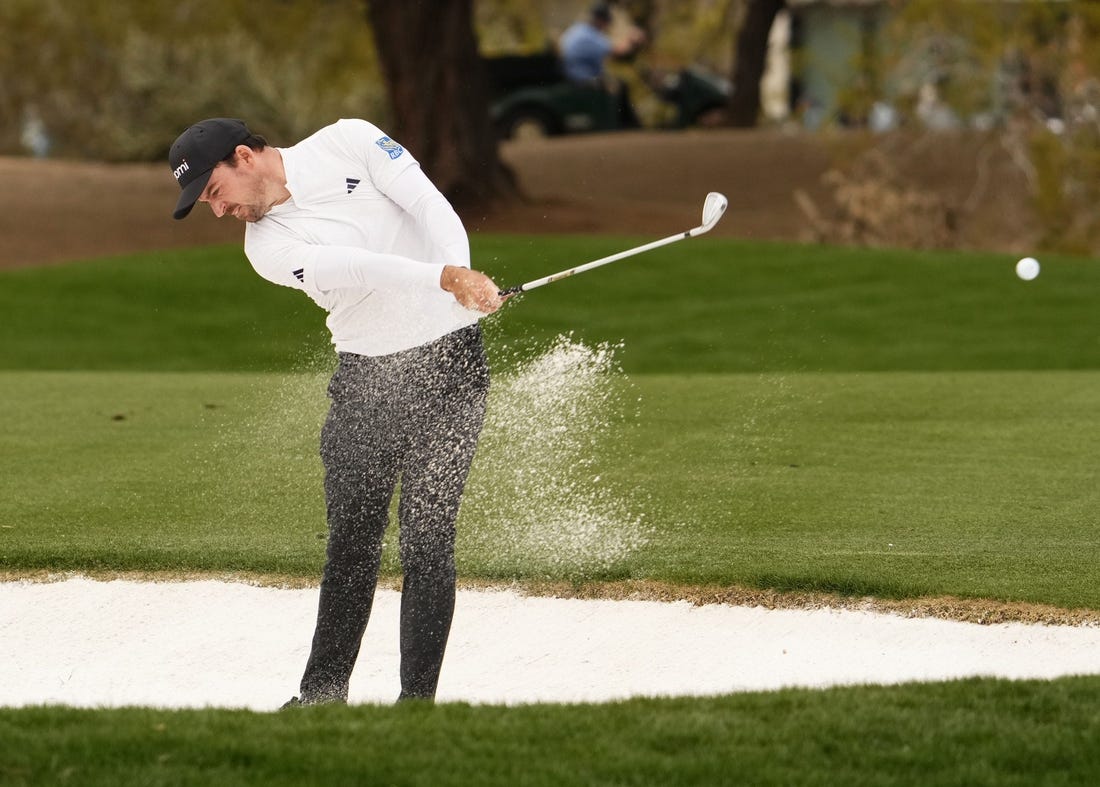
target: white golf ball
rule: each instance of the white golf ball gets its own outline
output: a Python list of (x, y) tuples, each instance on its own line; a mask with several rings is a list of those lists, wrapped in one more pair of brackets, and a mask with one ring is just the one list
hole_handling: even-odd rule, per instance
[(1040, 264), (1034, 257), (1025, 257), (1018, 261), (1015, 268), (1017, 276), (1024, 281), (1029, 281), (1034, 279), (1039, 275), (1040, 269)]

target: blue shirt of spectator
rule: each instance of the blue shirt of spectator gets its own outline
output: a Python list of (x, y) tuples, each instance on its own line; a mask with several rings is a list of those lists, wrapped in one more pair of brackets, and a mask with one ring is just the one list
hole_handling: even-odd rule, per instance
[(576, 23), (566, 30), (560, 40), (560, 49), (564, 73), (569, 80), (580, 82), (588, 82), (600, 79), (603, 73), (604, 60), (614, 51), (609, 37), (590, 22), (586, 21)]

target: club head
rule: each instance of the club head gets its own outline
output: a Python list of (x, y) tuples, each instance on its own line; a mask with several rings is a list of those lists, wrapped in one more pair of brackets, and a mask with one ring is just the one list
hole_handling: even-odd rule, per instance
[(702, 224), (700, 228), (700, 232), (707, 232), (715, 226), (724, 213), (728, 205), (728, 200), (723, 194), (716, 192), (710, 192), (706, 197), (702, 212)]

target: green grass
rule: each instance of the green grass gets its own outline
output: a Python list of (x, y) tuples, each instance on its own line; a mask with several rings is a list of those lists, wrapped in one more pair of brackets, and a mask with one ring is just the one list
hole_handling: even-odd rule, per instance
[(169, 712), (150, 709), (86, 710), (55, 708), (0, 710), (0, 782), (12, 785), (223, 784), (246, 785), (569, 785), (793, 784), (814, 785), (1045, 785), (1094, 784), (1100, 777), (1100, 679), (1069, 678), (1044, 683), (983, 680), (887, 687), (839, 688), (823, 691), (792, 690), (703, 699), (643, 699), (593, 706), (538, 705), (509, 708), (459, 705), (380, 707), (325, 707), (278, 714), (199, 710)]
[[(742, 371), (892, 371), (1092, 369), (1100, 367), (1100, 340), (1093, 328), (1095, 290), (1100, 274), (1094, 261), (1044, 256), (1042, 276), (1026, 285), (1013, 275), (1014, 260), (999, 254), (855, 250), (828, 247), (699, 239), (628, 260), (528, 293), (500, 330), (507, 337), (529, 333), (543, 336), (571, 328), (587, 340), (625, 339), (623, 363), (628, 372), (685, 374)], [(504, 281), (519, 281), (631, 246), (637, 239), (532, 240), (533, 255), (515, 251), (502, 240), (484, 245), (488, 270)], [(497, 261), (523, 259), (523, 266)]]
[(267, 284), (252, 271), (239, 247), (217, 248), (138, 255), (62, 266), (1, 271), (0, 309), (6, 316), (7, 338), (0, 352), (0, 368), (64, 370), (93, 369), (173, 370), (266, 370), (299, 368), (325, 349), (324, 313), (299, 292)]
[[(1092, 480), (1100, 372), (866, 373), (862, 374), (635, 375), (627, 391), (639, 399), (635, 414), (602, 433), (590, 465), (577, 469), (566, 451), (547, 469), (545, 443), (528, 444), (491, 423), (473, 473), (460, 524), (459, 565), (466, 576), (545, 578), (641, 578), (902, 597), (944, 593), (1100, 609), (1100, 585), (1094, 581), (1100, 550), (1094, 515), (1100, 494)], [(244, 571), (315, 577), (323, 556), (323, 505), (317, 435), (324, 413), (324, 375), (236, 373), (0, 372), (10, 418), (0, 454), (0, 476), (10, 493), (0, 496), (0, 566), (7, 568)], [(595, 498), (593, 489), (609, 493), (601, 505), (612, 513), (595, 542), (577, 542), (573, 517)], [(649, 543), (602, 564), (586, 559), (627, 528), (641, 514)], [(572, 492), (531, 504), (532, 487), (575, 480)], [(508, 469), (537, 466), (556, 476), (517, 486)], [(490, 409), (515, 408), (495, 390)]]
[[(486, 324), (496, 377), (490, 420), (460, 521), (460, 569), (465, 576), (588, 579), (632, 577), (900, 597), (942, 593), (1100, 609), (1095, 441), (1100, 413), (1100, 346), (1093, 313), (1100, 269), (1093, 261), (1044, 257), (1040, 279), (1023, 285), (1003, 255), (859, 251), (707, 239), (681, 244), (530, 293)], [(0, 569), (251, 571), (316, 577), (322, 557), (324, 528), (317, 441), (330, 356), (321, 312), (300, 294), (268, 285), (251, 272), (238, 247), (219, 247), (0, 273), (0, 308), (6, 317), (0, 364), (7, 423), (0, 435)], [(320, 708), (287, 715), (208, 710), (0, 708), (0, 783), (7, 784), (958, 784), (1094, 784), (1100, 777), (1100, 678), (1039, 682), (973, 681), (626, 702), (596, 706)], [(575, 398), (580, 411), (525, 412), (507, 383), (560, 333), (591, 344), (614, 343), (625, 375), (601, 376)], [(502, 284), (516, 283), (633, 245), (640, 239), (475, 237), (474, 258)], [(572, 525), (584, 515), (604, 524), (586, 542)], [(568, 421), (581, 427), (564, 436), (553, 428)], [(542, 485), (516, 473), (534, 467)]]
[[(0, 502), (0, 566), (79, 569), (160, 570), (244, 569), (296, 573), (312, 570), (323, 525), (316, 507), (321, 479), (315, 447), (323, 406), (323, 381), (315, 374), (282, 379), (275, 375), (212, 373), (2, 372), (3, 385), (14, 404), (0, 457), (7, 489)], [(281, 402), (270, 395), (291, 397), (290, 382), (301, 387), (301, 401)], [(285, 406), (288, 422), (268, 408)]]
[[(623, 341), (622, 364), (628, 373), (685, 373), (749, 371), (1062, 370), (1100, 368), (1100, 341), (1094, 329), (1094, 297), (1100, 274), (1094, 261), (1044, 256), (1042, 276), (1026, 285), (1013, 275), (1013, 260), (1003, 255), (854, 250), (781, 244), (759, 244), (703, 238), (661, 249), (528, 293), (489, 323), (497, 360), (507, 362), (509, 351), (571, 331), (587, 342)], [(266, 283), (251, 270), (239, 247), (217, 247), (110, 259), (65, 266), (0, 272), (0, 312), (5, 315), (6, 341), (0, 348), (0, 369), (122, 369), (152, 371), (296, 371), (327, 356), (323, 313), (300, 293)], [(568, 238), (491, 236), (474, 238), (474, 260), (503, 285), (520, 282), (637, 244), (638, 238)]]
[[(460, 524), (460, 567), (467, 576), (608, 579), (628, 577), (903, 597), (942, 593), (1100, 609), (1100, 586), (1092, 580), (1100, 548), (1093, 522), (1100, 359), (1089, 294), (1100, 286), (1100, 268), (1088, 260), (1045, 258), (1043, 276), (1024, 285), (1003, 256), (863, 251), (705, 240), (682, 244), (530, 293), (486, 324), (498, 382), (490, 411), (505, 414), (485, 435)], [(0, 438), (0, 566), (6, 568), (253, 571), (315, 577), (323, 554), (323, 505), (316, 445), (332, 351), (326, 348), (322, 315), (302, 294), (261, 281), (232, 246), (0, 273), (0, 305), (11, 318), (0, 364), (10, 426)], [(571, 330), (588, 343), (622, 342), (617, 358), (628, 375), (605, 381), (573, 397), (596, 408), (593, 438), (553, 454), (561, 435), (545, 430), (578, 420), (567, 408), (517, 419), (500, 384), (556, 335)], [(502, 282), (518, 281), (633, 243), (637, 239), (476, 237), (475, 257)], [(577, 513), (595, 507), (602, 541), (578, 538)], [(513, 471), (526, 466), (540, 482), (518, 480)]]

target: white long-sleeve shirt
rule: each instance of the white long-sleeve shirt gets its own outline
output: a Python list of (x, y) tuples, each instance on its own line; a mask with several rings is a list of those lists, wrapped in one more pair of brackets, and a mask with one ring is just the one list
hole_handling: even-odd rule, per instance
[(291, 199), (272, 208), (263, 218), (246, 226), (245, 252), (256, 272), (274, 283), (302, 290), (329, 313), (327, 322), (336, 350), (371, 356), (384, 355), (422, 345), (476, 322), (480, 313), (461, 307), (452, 295), (439, 287), (444, 265), (470, 266), (468, 238), (458, 215), (421, 170), (413, 155), (365, 120), (342, 119), (293, 146), (280, 149)]

